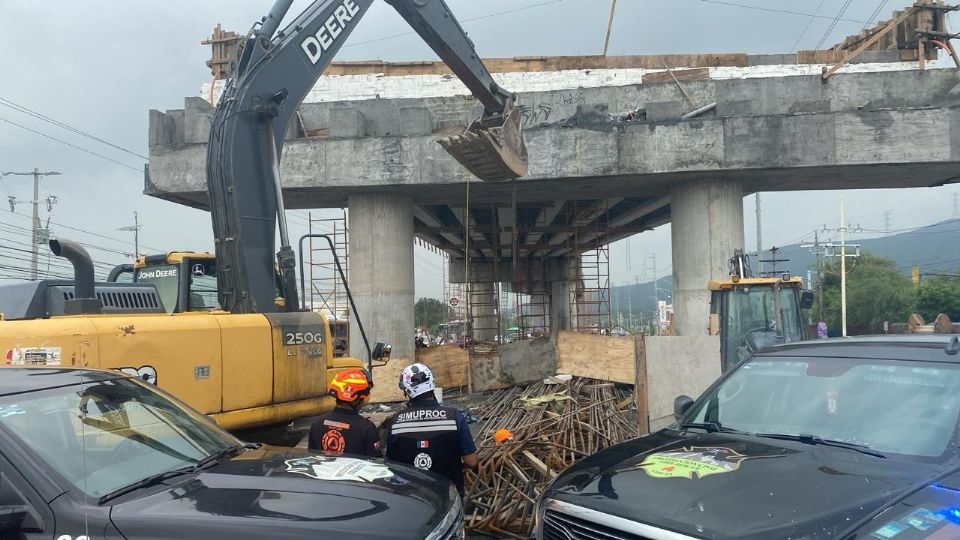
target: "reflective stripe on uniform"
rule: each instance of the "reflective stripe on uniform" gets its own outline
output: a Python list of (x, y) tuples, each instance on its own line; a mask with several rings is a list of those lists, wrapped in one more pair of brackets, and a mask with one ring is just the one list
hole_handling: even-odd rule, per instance
[(429, 432), (434, 431), (438, 432), (453, 431), (457, 430), (456, 420), (445, 420), (444, 421), (410, 422), (399, 424), (394, 424), (391, 429), (391, 434), (398, 434), (418, 432)]

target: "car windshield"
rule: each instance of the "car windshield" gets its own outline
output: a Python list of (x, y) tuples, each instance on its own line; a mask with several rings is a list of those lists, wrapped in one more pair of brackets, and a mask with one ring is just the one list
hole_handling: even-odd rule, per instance
[(684, 421), (692, 423), (719, 423), (721, 427), (756, 433), (818, 436), (825, 439), (864, 445), (876, 451), (926, 459), (945, 456), (953, 447), (960, 409), (960, 366), (943, 363), (808, 357), (804, 358), (758, 358), (747, 362), (701, 399)]
[(91, 497), (99, 497), (153, 475), (193, 465), (206, 457), (240, 444), (236, 439), (146, 386), (126, 379), (116, 379), (105, 381), (94, 381), (86, 385), (57, 388), (0, 398), (0, 426), (77, 489)]

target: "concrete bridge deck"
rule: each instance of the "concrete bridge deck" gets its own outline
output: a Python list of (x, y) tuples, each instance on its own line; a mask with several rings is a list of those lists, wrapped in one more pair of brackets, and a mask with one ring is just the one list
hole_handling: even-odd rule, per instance
[[(735, 247), (743, 247), (742, 195), (755, 191), (937, 186), (960, 179), (960, 79), (954, 69), (917, 70), (915, 62), (854, 65), (823, 83), (818, 65), (728, 67), (681, 70), (683, 91), (660, 70), (636, 69), (510, 74), (523, 105), (531, 174), (511, 183), (470, 182), (470, 210), (465, 213), (467, 173), (435, 143), (439, 135), (460, 131), (475, 114), (475, 102), (456, 91), (457, 80), (436, 76), (379, 77), (361, 76), (323, 77), (314, 95), (300, 107), (300, 122), (289, 132), (281, 166), (287, 208), (362, 207), (373, 213), (369, 221), (359, 212), (351, 213), (352, 268), (370, 243), (411, 244), (413, 234), (463, 258), (468, 226), (473, 281), (509, 281), (551, 294), (570, 294), (549, 284), (573, 280), (562, 262), (597, 244), (610, 242), (674, 220), (674, 304), (681, 333), (700, 333), (706, 324), (704, 282), (726, 274), (726, 261)], [(150, 112), (150, 165), (145, 190), (148, 194), (200, 208), (205, 207), (205, 152), (210, 104), (199, 98), (188, 98), (184, 111)], [(539, 265), (539, 275), (529, 265), (504, 263), (515, 257), (524, 261), (555, 258), (560, 264)], [(716, 102), (714, 110), (688, 120), (679, 119), (686, 112)], [(412, 293), (412, 246), (408, 255), (411, 277), (395, 285)], [(378, 95), (419, 95), (405, 98), (369, 98)]]

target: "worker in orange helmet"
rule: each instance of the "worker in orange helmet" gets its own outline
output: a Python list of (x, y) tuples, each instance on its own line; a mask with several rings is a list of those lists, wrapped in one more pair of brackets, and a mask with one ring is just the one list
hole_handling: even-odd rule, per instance
[(310, 428), (308, 449), (335, 455), (350, 454), (381, 457), (380, 439), (378, 431), (373, 423), (358, 413), (373, 386), (366, 371), (362, 369), (348, 369), (337, 374), (329, 385), (329, 393), (338, 401), (335, 409), (319, 417)]

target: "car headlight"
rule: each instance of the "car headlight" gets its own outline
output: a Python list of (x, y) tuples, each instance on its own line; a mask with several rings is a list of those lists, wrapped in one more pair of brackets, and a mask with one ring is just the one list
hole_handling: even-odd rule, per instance
[(450, 509), (438, 525), (424, 540), (460, 540), (464, 538), (463, 523), (463, 508), (460, 496), (456, 489), (451, 484), (450, 491), (450, 496), (452, 499), (452, 504)]

